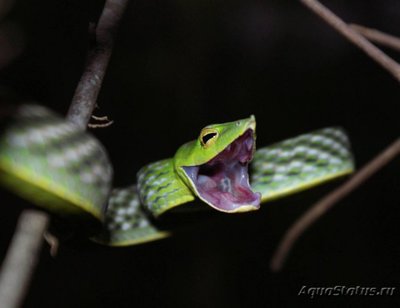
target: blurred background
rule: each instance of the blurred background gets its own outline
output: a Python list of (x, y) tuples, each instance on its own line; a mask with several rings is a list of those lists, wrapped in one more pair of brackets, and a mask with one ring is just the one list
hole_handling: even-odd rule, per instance
[[(114, 165), (116, 187), (132, 184), (139, 168), (147, 163), (171, 156), (181, 144), (197, 137), (201, 128), (208, 124), (235, 120), (254, 114), (257, 120), (257, 143), (259, 147), (325, 126), (341, 125), (349, 132), (358, 168), (399, 136), (400, 85), (386, 72), (297, 1), (237, 1), (188, 1), (174, 0), (140, 1), (131, 1), (117, 36), (116, 45), (95, 112), (97, 116), (107, 115), (115, 122), (111, 127), (92, 131), (106, 147)], [(25, 305), (29, 307), (249, 307), (273, 305), (285, 306), (311, 302), (308, 296), (296, 296), (303, 285), (326, 287), (338, 285), (355, 286), (397, 286), (396, 297), (319, 297), (313, 301), (329, 306), (348, 303), (372, 303), (399, 304), (400, 257), (398, 224), (400, 220), (399, 171), (398, 158), (322, 218), (302, 236), (280, 273), (271, 273), (269, 263), (273, 252), (286, 229), (313, 203), (340, 184), (341, 180), (262, 206), (260, 211), (239, 215), (215, 215), (198, 223), (194, 227), (167, 240), (125, 248), (109, 248), (93, 244), (62, 246), (56, 259), (49, 256), (47, 245), (43, 250)], [(97, 20), (104, 1), (50, 0), (39, 1), (1, 0), (0, 5), (0, 93), (2, 101), (36, 101), (62, 114), (66, 112), (83, 69), (88, 43), (88, 24)], [(400, 4), (398, 0), (327, 1), (325, 4), (347, 21), (361, 24), (400, 36)], [(20, 211), (29, 203), (0, 188), (1, 209), (0, 258), (4, 257)], [(386, 49), (388, 54), (400, 61), (400, 54)]]

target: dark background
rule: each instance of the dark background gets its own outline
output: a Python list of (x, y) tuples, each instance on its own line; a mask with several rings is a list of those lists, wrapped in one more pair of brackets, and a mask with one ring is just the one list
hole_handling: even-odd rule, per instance
[[(134, 183), (137, 170), (146, 163), (171, 156), (182, 143), (195, 138), (202, 127), (208, 124), (234, 120), (256, 114), (258, 141), (261, 146), (319, 128), (332, 125), (342, 125), (349, 132), (358, 168), (399, 136), (399, 84), (385, 71), (296, 1), (185, 1), (159, 0), (155, 1), (131, 1), (117, 37), (116, 45), (98, 102), (97, 116), (107, 115), (116, 122), (110, 128), (93, 131), (107, 148), (115, 168), (115, 186)], [(170, 239), (126, 248), (109, 248), (91, 244), (62, 246), (55, 260), (44, 247), (26, 302), (26, 307), (246, 307), (277, 305), (290, 306), (313, 302), (327, 306), (384, 303), (388, 306), (399, 304), (400, 256), (398, 226), (400, 220), (399, 163), (398, 158), (334, 208), (300, 238), (281, 273), (272, 273), (269, 268), (271, 256), (285, 230), (313, 203), (342, 182), (338, 181), (262, 206), (261, 211), (240, 215), (217, 215)], [(88, 23), (97, 19), (103, 5), (102, 1), (34, 1), (18, 0), (3, 18), (0, 29), (1, 46), (15, 49), (0, 68), (1, 90), (8, 97), (37, 101), (65, 115), (82, 71), (86, 54)], [(324, 1), (324, 3), (346, 20), (366, 25), (400, 36), (400, 4), (399, 0), (351, 1)], [(303, 286), (397, 286), (396, 297), (375, 298), (321, 297), (312, 300), (297, 294)], [(1, 188), (0, 193), (1, 213), (0, 258), (4, 256), (21, 209), (27, 203)], [(399, 61), (399, 54), (385, 50)]]

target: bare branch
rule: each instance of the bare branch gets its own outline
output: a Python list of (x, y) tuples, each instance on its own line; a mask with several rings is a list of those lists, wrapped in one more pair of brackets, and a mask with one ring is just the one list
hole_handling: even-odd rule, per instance
[[(400, 139), (398, 139), (383, 152), (366, 165), (349, 180), (337, 189), (327, 195), (314, 205), (289, 228), (279, 245), (273, 256), (270, 267), (274, 271), (279, 271), (287, 257), (292, 247), (296, 241), (306, 229), (339, 201), (350, 193), (391, 160), (400, 153)], [(352, 26), (348, 25), (332, 12), (316, 0), (299, 0), (305, 5), (350, 41), (365, 52), (369, 56), (389, 72), (400, 82), (400, 65), (370, 42), (362, 36), (366, 33), (365, 28), (358, 26)], [(373, 36), (375, 41), (380, 41), (380, 43), (393, 46), (394, 37), (389, 36), (380, 32), (376, 31)], [(371, 31), (367, 31), (366, 37), (371, 38)]]
[(111, 55), (114, 43), (114, 34), (119, 25), (121, 18), (129, 0), (107, 0), (95, 31), (95, 41), (88, 53), (87, 63), (83, 74), (79, 82), (67, 115), (68, 119), (83, 129), (85, 129), (95, 106), (96, 102), (102, 83)]
[(5, 259), (2, 268), (0, 275), (0, 307), (9, 308), (20, 307), (25, 294), (28, 288), (39, 254), (42, 243), (43, 235), (49, 223), (49, 216), (41, 211), (31, 210), (25, 210), (20, 216), (15, 233), (13, 237)]
[[(28, 289), (29, 283), (37, 261), (44, 233), (50, 220), (49, 215), (43, 212), (25, 210), (22, 214), (4, 263), (0, 277), (0, 307), (8, 308), (12, 308), (20, 306)], [(113, 36), (129, 0), (106, 0), (105, 6), (101, 15), (96, 31), (96, 41), (93, 48), (89, 51), (87, 64), (84, 72), (78, 85), (67, 116), (67, 119), (79, 126), (83, 130), (85, 130), (93, 110), (96, 105), (96, 100), (101, 87), (103, 78), (111, 55), (114, 41)]]
[(351, 42), (362, 50), (371, 58), (382, 66), (386, 70), (390, 73), (400, 82), (400, 65), (394, 60), (388, 56), (378, 48), (361, 35), (361, 34), (354, 30), (336, 15), (331, 11), (316, 0), (299, 0), (301, 2), (319, 16), (330, 25), (344, 36)]
[(350, 27), (354, 30), (361, 34), (369, 40), (388, 47), (400, 52), (400, 38), (396, 37), (397, 36), (390, 35), (375, 29), (370, 28), (355, 24), (350, 24)]
[(296, 241), (304, 232), (308, 228), (318, 219), (338, 202), (366, 181), (370, 177), (392, 160), (398, 155), (400, 154), (400, 139), (398, 139), (355, 174), (346, 182), (338, 188), (327, 195), (315, 204), (292, 225), (285, 234), (273, 256), (270, 266), (273, 271), (279, 271), (282, 267), (291, 249)]

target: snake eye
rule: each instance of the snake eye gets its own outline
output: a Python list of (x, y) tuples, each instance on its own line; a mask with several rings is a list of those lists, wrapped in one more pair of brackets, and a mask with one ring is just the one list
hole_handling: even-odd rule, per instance
[(218, 136), (218, 132), (214, 129), (208, 128), (204, 128), (206, 129), (203, 129), (200, 135), (200, 141), (203, 147), (207, 147), (210, 146), (215, 143), (215, 141)]
[(207, 144), (208, 141), (213, 138), (218, 134), (215, 133), (209, 133), (205, 135), (202, 138), (202, 140), (203, 144)]

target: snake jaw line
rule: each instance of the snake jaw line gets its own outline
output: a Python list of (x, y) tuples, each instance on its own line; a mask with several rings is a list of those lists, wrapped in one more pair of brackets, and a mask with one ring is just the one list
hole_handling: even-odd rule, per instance
[(258, 209), (260, 204), (261, 194), (252, 192), (249, 182), (248, 165), (252, 159), (255, 145), (254, 134), (254, 130), (249, 128), (240, 136), (231, 143), (219, 154), (207, 162), (202, 165), (182, 167), (190, 179), (200, 198), (212, 207), (220, 211), (230, 213), (244, 212)]

